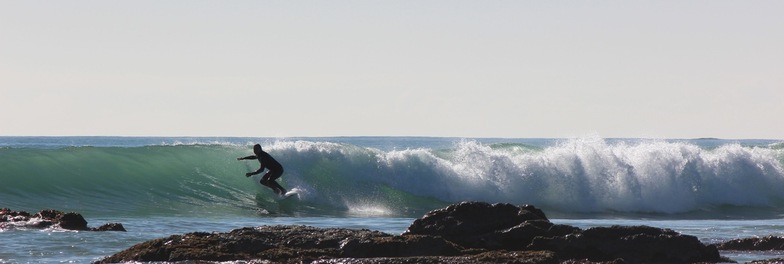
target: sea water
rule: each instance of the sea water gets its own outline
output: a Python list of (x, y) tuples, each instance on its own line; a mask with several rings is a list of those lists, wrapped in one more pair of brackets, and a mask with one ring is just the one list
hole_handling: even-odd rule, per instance
[[(399, 137), (265, 138), (89, 137), (0, 137), (0, 207), (34, 213), (44, 209), (80, 212), (93, 227), (110, 222), (121, 222), (129, 232), (82, 232), (53, 229), (38, 230), (16, 225), (0, 224), (0, 263), (92, 262), (146, 240), (190, 232), (224, 232), (247, 226), (288, 224), (377, 230), (395, 235), (404, 232), (414, 219), (433, 209), (464, 200), (536, 205), (543, 210), (553, 222), (585, 228), (614, 225), (646, 225), (672, 229), (710, 244), (737, 238), (784, 234), (784, 144), (781, 140), (661, 139), (608, 139), (592, 137), (565, 139), (484, 139)], [(298, 197), (280, 200), (258, 182), (260, 176), (245, 177), (244, 173), (258, 169), (258, 162), (235, 159), (252, 154), (251, 146), (257, 143), (285, 166), (285, 173), (278, 181), (288, 189), (298, 188)], [(725, 252), (720, 253), (740, 262), (780, 257), (784, 252)]]

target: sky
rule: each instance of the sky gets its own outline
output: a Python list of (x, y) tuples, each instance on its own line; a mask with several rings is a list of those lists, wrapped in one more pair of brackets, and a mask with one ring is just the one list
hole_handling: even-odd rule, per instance
[(556, 138), (590, 135), (629, 138), (675, 138), (784, 139), (784, 5), (784, 1), (335, 1), (0, 1), (0, 136), (241, 136), (264, 137), (325, 136), (402, 136)]

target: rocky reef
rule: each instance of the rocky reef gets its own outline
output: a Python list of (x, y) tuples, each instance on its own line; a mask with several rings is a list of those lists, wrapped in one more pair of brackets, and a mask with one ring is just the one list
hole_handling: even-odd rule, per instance
[(721, 257), (715, 246), (702, 244), (696, 237), (680, 234), (671, 230), (644, 226), (613, 226), (582, 230), (576, 227), (551, 223), (542, 211), (530, 205), (492, 204), (480, 202), (463, 202), (430, 212), (418, 219), (401, 235), (392, 235), (376, 231), (302, 226), (267, 226), (242, 228), (222, 233), (208, 233), (198, 232), (172, 236), (143, 242), (99, 261), (98, 263), (170, 261), (223, 261), (240, 260), (269, 263), (299, 263), (304, 262), (327, 263), (576, 263), (602, 262), (611, 263), (711, 263), (732, 261)]
[(784, 237), (778, 236), (767, 236), (763, 237), (759, 237), (738, 239), (732, 240), (717, 244), (714, 245), (721, 250), (732, 250), (753, 251), (757, 251), (780, 250), (784, 251)]
[(34, 215), (23, 211), (13, 211), (7, 208), (2, 208), (0, 211), (0, 229), (4, 229), (9, 227), (22, 228), (34, 228), (43, 229), (53, 227), (58, 227), (69, 230), (86, 231), (126, 231), (121, 223), (108, 223), (96, 228), (91, 228), (87, 226), (87, 222), (81, 214), (73, 212), (64, 213), (64, 212), (49, 209), (40, 211)]
[(780, 264), (784, 263), (784, 258), (773, 258), (775, 259), (761, 260), (757, 260), (749, 262), (747, 263), (752, 264)]
[[(716, 244), (714, 244), (719, 250), (736, 251), (781, 251), (784, 255), (784, 237), (778, 236), (767, 236), (763, 237), (757, 237), (737, 239), (732, 240)], [(756, 264), (780, 264), (784, 263), (784, 258), (773, 258), (775, 259), (762, 260), (758, 260), (750, 262)]]

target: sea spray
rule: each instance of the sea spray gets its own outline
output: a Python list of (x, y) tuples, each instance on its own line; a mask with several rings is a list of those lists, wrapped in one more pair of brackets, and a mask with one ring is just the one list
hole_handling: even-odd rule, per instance
[[(416, 215), (449, 203), (467, 200), (536, 205), (552, 212), (571, 213), (627, 213), (672, 214), (705, 212), (723, 215), (729, 210), (748, 210), (783, 211), (784, 191), (783, 151), (779, 143), (751, 144), (723, 141), (718, 144), (703, 144), (698, 140), (610, 140), (592, 137), (559, 140), (545, 144), (481, 140), (454, 140), (452, 144), (439, 144), (402, 148), (382, 148), (353, 144), (350, 139), (281, 139), (261, 141), (265, 149), (284, 165), (286, 171), (279, 181), (286, 189), (299, 188), (304, 192), (297, 206), (290, 206), (288, 213)], [(51, 147), (29, 146), (0, 148), (0, 200), (6, 208), (32, 211), (48, 208), (115, 215), (228, 214), (252, 214), (259, 211), (279, 212), (273, 193), (259, 184), (258, 177), (248, 178), (243, 174), (259, 165), (251, 161), (237, 161), (236, 157), (248, 155), (253, 140), (242, 139), (240, 143), (225, 140), (202, 143), (119, 146), (79, 146)]]

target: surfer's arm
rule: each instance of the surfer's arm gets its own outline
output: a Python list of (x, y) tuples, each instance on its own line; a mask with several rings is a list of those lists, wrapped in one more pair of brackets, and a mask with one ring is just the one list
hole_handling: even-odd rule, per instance
[(254, 155), (252, 155), (250, 156), (237, 158), (237, 160), (243, 160), (256, 159), (258, 158)]
[(263, 166), (262, 165), (259, 169), (253, 172), (250, 172), (246, 173), (246, 177), (249, 177), (260, 173), (264, 171), (265, 167)]

